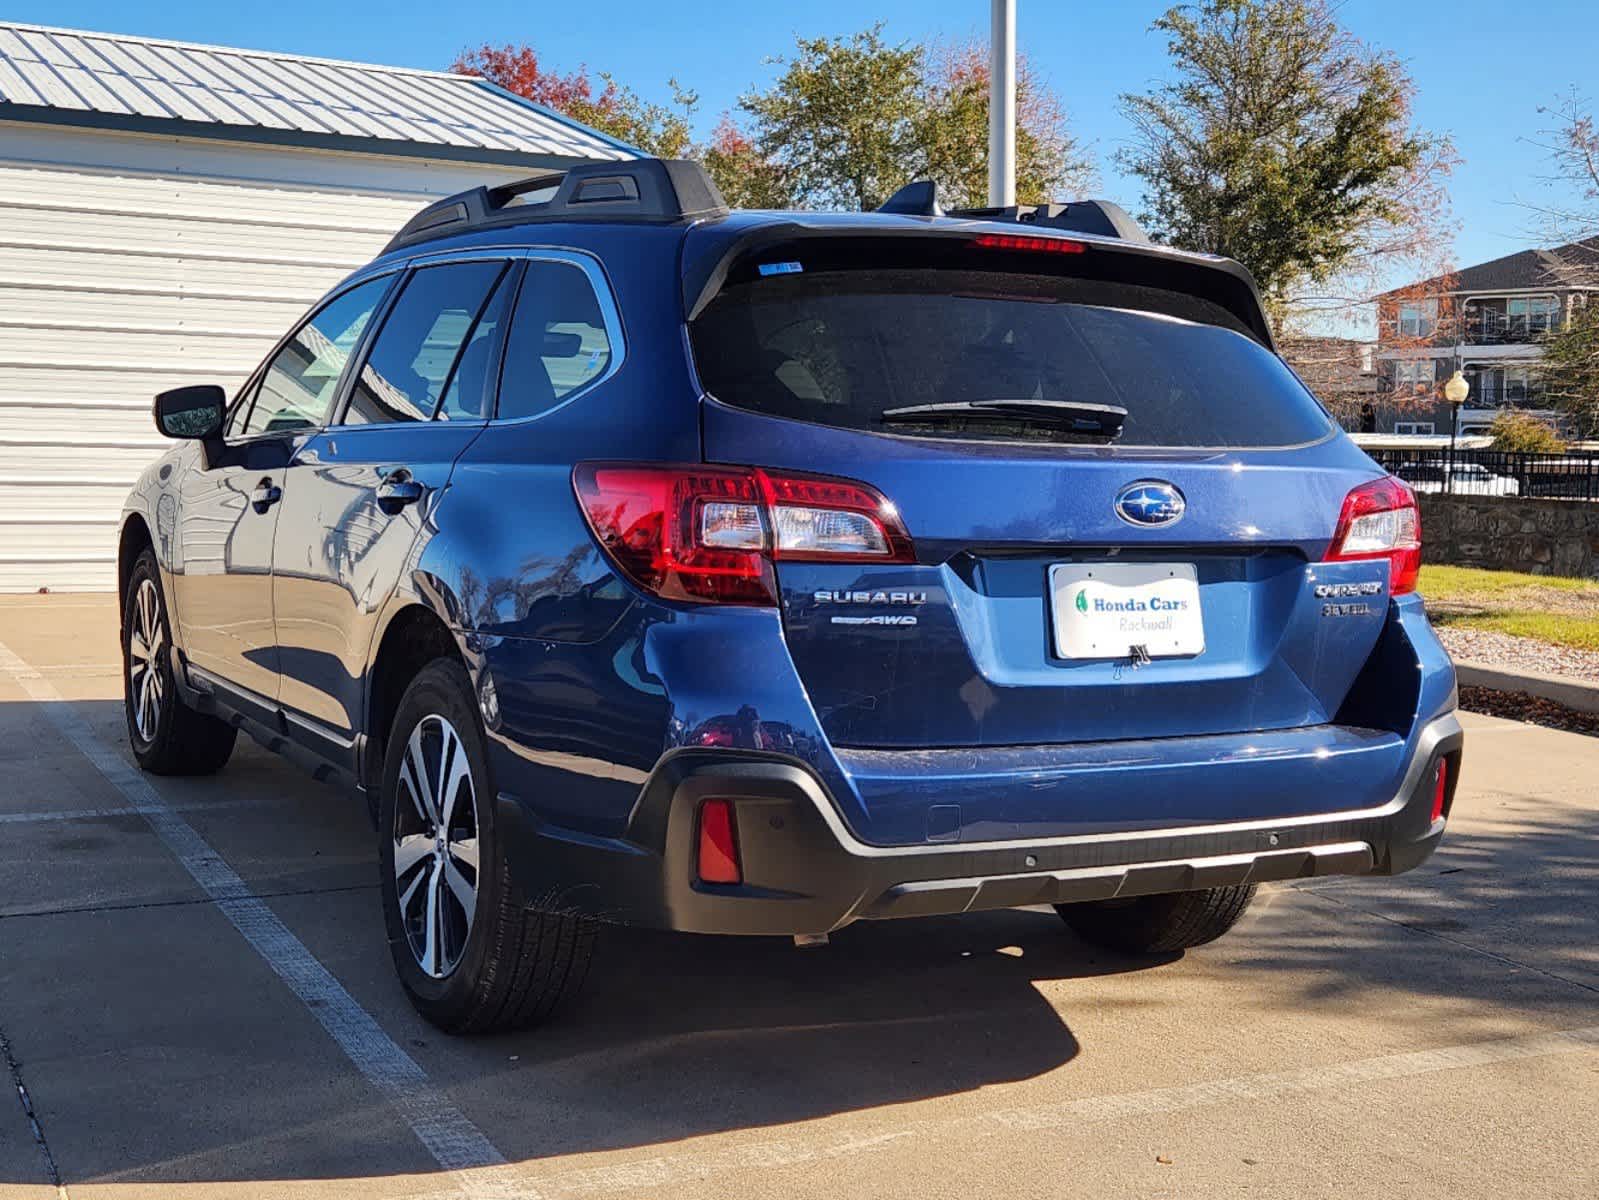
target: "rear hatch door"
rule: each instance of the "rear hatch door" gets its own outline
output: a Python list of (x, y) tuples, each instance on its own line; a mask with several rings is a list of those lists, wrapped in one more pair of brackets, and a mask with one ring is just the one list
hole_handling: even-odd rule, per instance
[(1091, 244), (1080, 254), (1007, 253), (966, 242), (939, 242), (920, 263), (903, 242), (878, 255), (870, 243), (816, 241), (771, 248), (736, 266), (691, 323), (691, 340), (704, 389), (704, 446), (708, 460), (844, 476), (872, 484), (896, 506), (915, 545), (916, 564), (779, 562), (778, 578), (788, 647), (830, 741), (841, 747), (921, 748), (1043, 744), (1275, 730), (1330, 722), (1376, 641), (1386, 613), (1387, 562), (1321, 563), (1348, 491), (1380, 474), (1237, 312), (1206, 298), (1124, 280), (1081, 277), (1084, 260), (1116, 251)]

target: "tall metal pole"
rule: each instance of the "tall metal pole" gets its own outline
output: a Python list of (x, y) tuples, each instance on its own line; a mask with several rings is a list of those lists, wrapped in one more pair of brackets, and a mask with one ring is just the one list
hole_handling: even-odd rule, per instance
[(990, 82), (989, 165), (988, 202), (991, 207), (1008, 207), (1016, 204), (1015, 165), (1016, 52), (1015, 45), (1015, 0), (992, 0), (992, 16)]

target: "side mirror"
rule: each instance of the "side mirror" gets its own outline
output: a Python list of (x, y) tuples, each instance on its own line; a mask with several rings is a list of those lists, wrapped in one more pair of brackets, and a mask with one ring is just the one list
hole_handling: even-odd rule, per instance
[(166, 390), (154, 398), (153, 415), (156, 426), (163, 435), (173, 438), (208, 441), (220, 435), (226, 409), (226, 394), (219, 385), (192, 385)]

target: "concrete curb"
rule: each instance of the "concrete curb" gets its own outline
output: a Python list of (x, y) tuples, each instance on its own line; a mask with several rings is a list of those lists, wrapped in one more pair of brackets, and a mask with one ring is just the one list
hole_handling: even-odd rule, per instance
[(1466, 660), (1455, 660), (1455, 667), (1459, 685), (1476, 686), (1498, 691), (1525, 693), (1560, 704), (1576, 711), (1587, 713), (1599, 713), (1599, 683), (1544, 673), (1510, 669)]

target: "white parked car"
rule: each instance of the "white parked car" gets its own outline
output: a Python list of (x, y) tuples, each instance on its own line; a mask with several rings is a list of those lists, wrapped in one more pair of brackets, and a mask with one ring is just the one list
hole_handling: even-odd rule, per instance
[[(1455, 494), (1490, 496), (1519, 496), (1521, 492), (1519, 481), (1513, 477), (1496, 473), (1479, 463), (1456, 463), (1447, 472), (1450, 486), (1447, 490)], [(1395, 470), (1395, 474), (1408, 483), (1417, 493), (1440, 493), (1445, 491), (1446, 470), (1442, 465), (1424, 464), (1407, 464)]]

